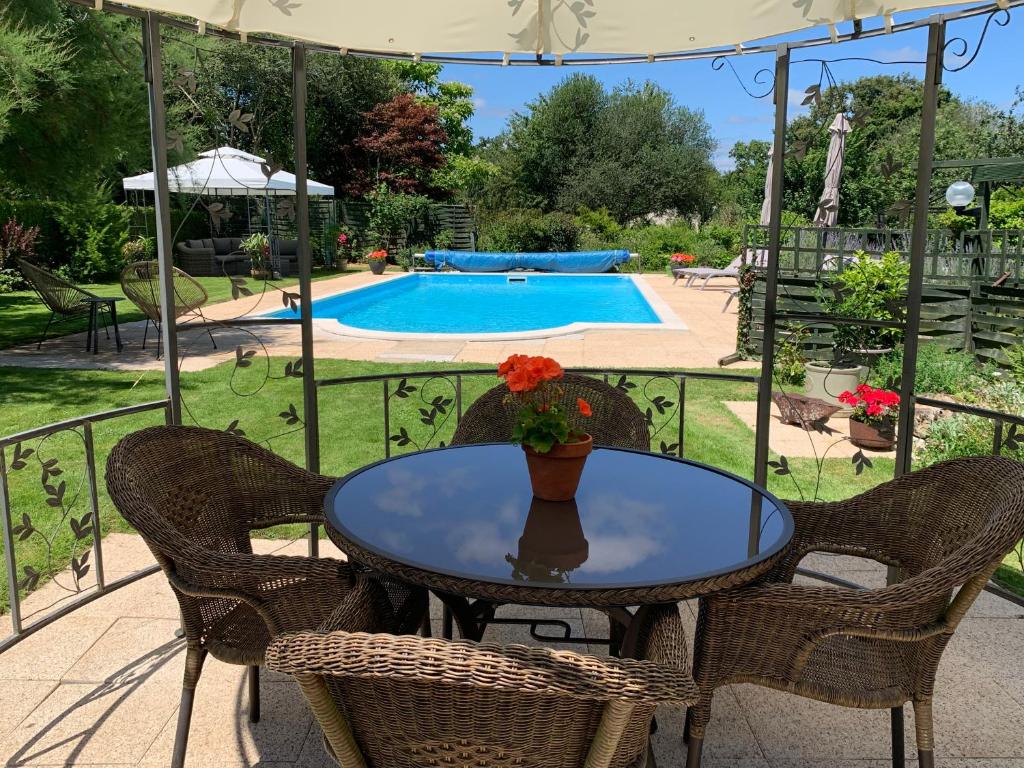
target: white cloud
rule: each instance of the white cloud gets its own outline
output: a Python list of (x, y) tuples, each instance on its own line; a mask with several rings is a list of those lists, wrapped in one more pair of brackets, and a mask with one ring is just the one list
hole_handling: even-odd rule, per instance
[(873, 58), (887, 63), (906, 62), (919, 62), (923, 65), (926, 58), (925, 52), (912, 46), (903, 46), (903, 47), (892, 49), (880, 49), (873, 54)]

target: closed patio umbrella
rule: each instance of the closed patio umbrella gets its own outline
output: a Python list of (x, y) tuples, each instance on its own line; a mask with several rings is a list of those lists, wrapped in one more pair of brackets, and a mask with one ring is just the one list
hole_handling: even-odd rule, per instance
[(767, 171), (764, 188), (764, 198), (761, 210), (759, 224), (762, 226), (768, 226), (770, 222), (772, 201), (772, 179), (774, 163), (774, 147), (769, 147)]
[(853, 128), (844, 113), (838, 113), (829, 129), (831, 135), (827, 158), (823, 193), (820, 199), (814, 221), (815, 225), (822, 227), (832, 227), (836, 224), (838, 212), (839, 190), (844, 158), (846, 136)]

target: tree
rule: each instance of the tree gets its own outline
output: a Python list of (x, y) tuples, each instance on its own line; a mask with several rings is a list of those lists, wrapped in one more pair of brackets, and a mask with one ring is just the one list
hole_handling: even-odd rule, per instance
[(120, 170), (138, 168), (149, 154), (147, 99), (141, 71), (141, 43), (137, 21), (111, 14), (99, 14), (52, 0), (7, 0), (0, 22), (0, 133), (0, 181), (6, 194), (16, 197), (53, 197), (70, 200), (91, 193), (102, 180), (118, 177)]
[(361, 162), (354, 163), (353, 177), (346, 187), (351, 194), (365, 194), (382, 183), (395, 192), (422, 194), (431, 189), (431, 176), (434, 171), (444, 166), (446, 161), (442, 148), (448, 137), (440, 123), (438, 107), (419, 103), (412, 94), (400, 94), (389, 101), (379, 104), (365, 114), (363, 130), (353, 143), (353, 149), (364, 154)]
[(532, 208), (576, 212), (583, 208), (607, 208), (620, 223), (652, 213), (676, 212), (680, 214), (708, 213), (713, 205), (709, 195), (716, 174), (710, 160), (714, 145), (709, 128), (701, 113), (676, 105), (670, 94), (651, 82), (640, 85), (628, 83), (608, 93), (595, 77), (573, 74), (529, 105), (529, 113), (513, 115), (504, 134), (480, 149), (481, 156), (497, 165), (499, 170), (483, 203), (493, 206)]

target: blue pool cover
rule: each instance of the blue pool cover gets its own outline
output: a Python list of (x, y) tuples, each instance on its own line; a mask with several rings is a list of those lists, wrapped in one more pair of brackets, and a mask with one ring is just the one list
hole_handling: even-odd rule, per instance
[(516, 270), (530, 270), (572, 273), (597, 273), (609, 271), (617, 265), (628, 262), (630, 253), (625, 250), (585, 251), (578, 252), (514, 253), (455, 251), (427, 251), (424, 255), (426, 263), (438, 269), (446, 265), (460, 271), (475, 272), (502, 272)]

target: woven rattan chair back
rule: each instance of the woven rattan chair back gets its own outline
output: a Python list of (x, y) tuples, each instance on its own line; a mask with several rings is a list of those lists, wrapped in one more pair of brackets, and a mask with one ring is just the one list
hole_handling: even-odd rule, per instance
[[(755, 683), (831, 703), (860, 708), (900, 708), (909, 701), (914, 705), (921, 767), (934, 766), (931, 702), (940, 658), (956, 627), (1007, 554), (1024, 538), (1024, 464), (1004, 457), (972, 457), (943, 462), (900, 477), (853, 498), (831, 503), (787, 502), (797, 523), (792, 545), (784, 560), (757, 585), (711, 595), (701, 602), (693, 670), (702, 699), (691, 711), (689, 768), (700, 766), (700, 746), (709, 720), (713, 690), (722, 685), (739, 682)], [(897, 569), (899, 582), (880, 589), (850, 590), (792, 584), (799, 560), (813, 551), (866, 557)], [(902, 745), (902, 714), (892, 720)]]
[(74, 285), (39, 267), (24, 259), (18, 259), (17, 262), (25, 279), (37, 294), (46, 307), (56, 314), (64, 316), (83, 314), (89, 310), (82, 302), (83, 299), (95, 297), (95, 295)]
[[(249, 531), (282, 522), (297, 522), (282, 509), (280, 519), (262, 519), (271, 498), (288, 500), (287, 485), (293, 483), (296, 518), (323, 498), (333, 480), (305, 473), (278, 456), (237, 435), (202, 428), (168, 426), (145, 429), (124, 438), (108, 455), (107, 484), (112, 500), (124, 518), (139, 532), (168, 576), (209, 592), (211, 596), (193, 596), (177, 591), (187, 637), (201, 638), (238, 606), (238, 601), (226, 596), (229, 591), (241, 589), (246, 579), (245, 564), (229, 556), (252, 554)], [(226, 593), (224, 598), (213, 596), (218, 592)]]
[(696, 692), (686, 671), (643, 662), (597, 658), (539, 648), (456, 642), (410, 636), (336, 632), (286, 635), (275, 640), (267, 652), (267, 666), (296, 676), (324, 732), (327, 749), (343, 768), (423, 768), (441, 766), (506, 768), (641, 768), (647, 761), (650, 722), (657, 702), (685, 703)]
[[(155, 261), (134, 262), (125, 267), (121, 274), (121, 286), (126, 296), (152, 321), (159, 322), (161, 318), (159, 262)], [(207, 303), (208, 295), (202, 285), (185, 272), (173, 266), (174, 310), (176, 318), (197, 310)]]
[[(563, 391), (562, 401), (566, 406), (571, 426), (592, 435), (595, 444), (646, 451), (650, 449), (649, 427), (644, 415), (626, 393), (598, 379), (584, 375), (566, 374), (560, 385)], [(486, 392), (468, 408), (459, 423), (451, 441), (452, 445), (474, 444), (510, 441), (518, 408), (515, 402), (509, 398), (509, 391), (504, 383)], [(582, 398), (592, 405), (593, 417), (584, 417), (578, 414), (576, 398)]]

